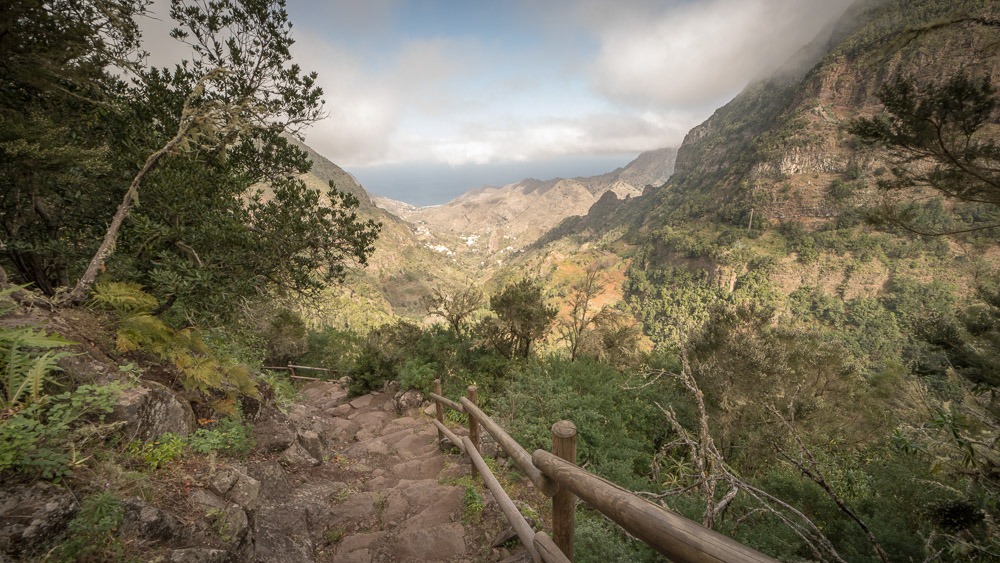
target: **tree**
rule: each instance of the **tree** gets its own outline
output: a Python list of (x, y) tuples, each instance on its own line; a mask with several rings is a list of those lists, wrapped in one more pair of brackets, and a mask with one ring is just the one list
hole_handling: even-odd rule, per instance
[[(138, 188), (148, 173), (166, 156), (176, 152), (196, 156), (204, 150), (209, 158), (220, 156), (231, 145), (243, 136), (243, 142), (265, 140), (267, 131), (292, 133), (322, 117), (321, 89), (315, 85), (316, 73), (303, 74), (297, 65), (290, 65), (291, 28), (282, 0), (256, 2), (248, 0), (198, 1), (187, 6), (180, 0), (171, 0), (171, 17), (180, 24), (170, 35), (191, 45), (194, 57), (184, 62), (173, 72), (173, 85), (186, 92), (174, 135), (149, 156), (130, 184), (98, 249), (68, 297), (69, 302), (81, 302), (113, 248), (121, 225), (138, 196)], [(139, 74), (151, 88), (162, 87), (167, 83), (157, 79), (166, 74), (155, 70)]]
[(488, 341), (502, 354), (509, 358), (517, 357), (528, 358), (531, 344), (545, 336), (557, 312), (555, 308), (546, 305), (541, 284), (532, 279), (524, 279), (505, 286), (501, 291), (490, 298), (489, 307), (496, 317), (485, 320), (480, 329)]
[(867, 412), (860, 378), (840, 346), (821, 333), (772, 325), (775, 310), (752, 303), (737, 305), (719, 303), (711, 308), (709, 321), (689, 340), (687, 347), (691, 374), (703, 392), (706, 406), (714, 422), (715, 439), (722, 453), (735, 463), (738, 459), (742, 470), (750, 472), (768, 461), (767, 454), (771, 444), (784, 442), (787, 438), (767, 408), (772, 406), (788, 419), (796, 421), (800, 432), (821, 443), (833, 440), (846, 445), (864, 443), (887, 422), (882, 411)]
[[(887, 192), (918, 188), (928, 188), (952, 200), (985, 205), (995, 208), (1000, 207), (1000, 148), (991, 125), (997, 121), (998, 102), (996, 92), (988, 77), (974, 79), (960, 73), (938, 86), (932, 85), (918, 89), (911, 80), (899, 77), (881, 88), (877, 96), (884, 106), (885, 112), (873, 118), (859, 118), (850, 123), (847, 129), (865, 143), (887, 148), (893, 160), (892, 178), (879, 181), (879, 187)], [(886, 216), (893, 222), (920, 234), (932, 235), (951, 234), (994, 228), (999, 224), (935, 232), (928, 232), (912, 226), (912, 208), (894, 206), (886, 209)]]
[(106, 229), (106, 218), (113, 209), (99, 187), (117, 183), (110, 156), (109, 133), (105, 117), (115, 112), (115, 96), (121, 84), (105, 70), (109, 65), (133, 69), (141, 57), (137, 17), (145, 12), (146, 3), (141, 0), (27, 0), (6, 4), (0, 16), (0, 211), (0, 251), (18, 279), (52, 296), (57, 286), (70, 286), (75, 263), (95, 250), (89, 243)]
[(423, 301), (428, 314), (440, 316), (446, 320), (456, 335), (460, 336), (462, 325), (466, 319), (480, 307), (484, 296), (482, 290), (472, 284), (463, 288), (450, 291), (439, 287), (433, 289), (431, 295), (425, 297)]
[(571, 361), (575, 361), (579, 355), (580, 349), (585, 331), (591, 326), (594, 316), (589, 303), (603, 290), (599, 281), (600, 265), (594, 262), (586, 271), (584, 277), (573, 284), (569, 301), (570, 308), (568, 317), (560, 321), (562, 335), (569, 345)]
[(625, 312), (606, 306), (593, 316), (590, 329), (583, 333), (583, 337), (577, 352), (579, 356), (589, 356), (622, 370), (636, 369), (640, 362), (640, 330), (634, 318)]
[[(0, 243), (18, 281), (32, 282), (49, 295), (77, 280), (67, 300), (79, 303), (98, 274), (106, 268), (120, 278), (144, 284), (168, 309), (176, 303), (185, 306), (186, 314), (223, 313), (241, 298), (275, 291), (307, 291), (343, 277), (346, 262), (364, 263), (372, 251), (379, 225), (356, 217), (357, 198), (331, 188), (327, 191), (310, 189), (295, 177), (308, 170), (310, 162), (284, 138), (322, 116), (321, 92), (314, 73), (305, 73), (289, 59), (292, 39), (283, 0), (233, 0), (184, 2), (173, 0), (170, 13), (179, 25), (173, 35), (191, 46), (193, 57), (172, 69), (145, 68), (134, 61), (119, 63), (124, 48), (108, 49), (99, 37), (131, 36), (124, 32), (97, 31), (98, 38), (72, 43), (83, 53), (104, 53), (88, 69), (90, 96), (67, 95), (65, 103), (52, 108), (46, 90), (30, 88), (25, 73), (11, 75), (27, 84), (10, 90), (22, 91), (48, 124), (60, 123), (60, 115), (74, 115), (74, 103), (86, 109), (66, 133), (53, 126), (44, 130), (68, 140), (62, 146), (39, 139), (23, 151), (31, 123), (14, 131), (9, 139), (0, 139), (0, 182), (24, 188), (5, 192), (0, 207), (4, 238)], [(98, 15), (104, 6), (146, 6), (124, 0), (40, 0), (41, 11), (60, 21), (73, 19), (72, 6), (90, 6)], [(49, 146), (64, 147), (38, 175), (31, 154)], [(4, 96), (0, 116), (18, 113), (17, 96)], [(129, 83), (108, 71), (113, 66), (128, 69)]]

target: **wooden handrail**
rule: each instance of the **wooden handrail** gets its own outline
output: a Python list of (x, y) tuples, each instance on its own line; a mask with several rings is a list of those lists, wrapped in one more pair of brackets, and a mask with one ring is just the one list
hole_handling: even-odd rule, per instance
[(462, 437), (466, 452), (470, 457), (474, 467), (482, 477), (487, 488), (492, 494), (508, 521), (535, 562), (541, 562), (542, 559), (534, 543), (534, 532), (523, 516), (506, 493), (482, 458), (477, 450), (473, 441), (468, 437)]
[(457, 403), (438, 394), (433, 392), (427, 395), (432, 399), (439, 401), (444, 405), (462, 414), (466, 414), (461, 404)]
[[(537, 450), (528, 458), (526, 450), (477, 406), (475, 387), (470, 386), (468, 397), (460, 399), (459, 404), (440, 395), (440, 380), (435, 380), (435, 392), (428, 395), (435, 400), (437, 418), (432, 420), (441, 436), (445, 437), (469, 455), (474, 471), (481, 475), (523, 544), (535, 561), (564, 563), (573, 561), (574, 495), (610, 518), (624, 529), (662, 554), (678, 562), (731, 562), (772, 563), (776, 560), (721, 534), (670, 511), (611, 482), (590, 473), (576, 465), (576, 428), (570, 421), (560, 421), (553, 425), (553, 453)], [(487, 430), (504, 451), (542, 492), (553, 497), (553, 521), (554, 539), (541, 532), (531, 535), (525, 529), (526, 523), (481, 457), (475, 437), (463, 437), (460, 441), (443, 423), (441, 414), (444, 405), (468, 415), (470, 423), (470, 436), (477, 432), (480, 425)]]
[(294, 369), (287, 367), (273, 367), (265, 366), (260, 369), (275, 370), (287, 370), (291, 372), (287, 377), (291, 379), (294, 379), (310, 381), (323, 381), (323, 379), (311, 377), (295, 375), (294, 373)]
[(332, 372), (330, 371), (337, 372), (344, 370), (333, 370), (326, 368), (322, 368), (289, 364), (288, 365), (289, 368), (300, 369), (305, 369), (317, 371)]
[(624, 529), (674, 561), (683, 562), (775, 562), (776, 560), (758, 552), (732, 539), (667, 510), (613, 483), (590, 473), (544, 450), (536, 450), (532, 457), (534, 464), (560, 485), (567, 488), (588, 504), (621, 525)]
[(551, 497), (556, 493), (558, 487), (553, 481), (546, 477), (531, 461), (531, 455), (480, 409), (465, 398), (460, 398), (462, 406), (468, 414), (476, 419), (490, 434), (504, 451), (517, 465), (520, 469), (535, 485), (545, 495)]
[(464, 454), (466, 451), (462, 440), (460, 439), (442, 423), (435, 419), (431, 420), (442, 434), (454, 445), (460, 449)]
[(535, 535), (533, 540), (535, 548), (540, 554), (545, 562), (550, 563), (571, 563), (570, 559), (566, 557), (549, 536), (543, 532), (539, 531)]

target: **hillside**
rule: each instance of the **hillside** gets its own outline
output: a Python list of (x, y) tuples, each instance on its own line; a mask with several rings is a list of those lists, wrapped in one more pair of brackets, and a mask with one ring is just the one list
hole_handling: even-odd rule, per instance
[(312, 169), (302, 177), (308, 186), (324, 191), (331, 181), (335, 188), (355, 195), (359, 201), (358, 215), (363, 219), (372, 219), (381, 223), (382, 227), (374, 252), (365, 268), (355, 270), (350, 273), (348, 282), (329, 289), (323, 299), (301, 310), (301, 314), (312, 324), (364, 329), (388, 322), (397, 315), (419, 319), (425, 315), (419, 300), (439, 284), (448, 285), (463, 282), (469, 266), (454, 256), (440, 250), (446, 244), (455, 247), (453, 238), (432, 236), (428, 233), (421, 233), (411, 224), (376, 206), (374, 199), (350, 174), (304, 144), (296, 143), (307, 154), (313, 164)]
[(460, 249), (489, 255), (494, 253), (522, 249), (567, 217), (584, 214), (609, 191), (622, 199), (640, 195), (646, 187), (661, 184), (672, 174), (676, 150), (666, 148), (642, 153), (626, 166), (598, 176), (565, 179), (557, 178), (544, 181), (531, 178), (501, 187), (485, 186), (468, 192), (443, 205), (418, 209), (380, 198), (376, 204), (421, 227), (429, 233), (445, 233), (463, 238), (466, 242)]
[[(997, 80), (1000, 70), (994, 27), (974, 22), (973, 17), (996, 20), (997, 6), (989, 2), (927, 2), (859, 4), (775, 74), (750, 86), (689, 133), (678, 150), (674, 176), (659, 187), (629, 201), (605, 200), (585, 217), (569, 219), (541, 239), (526, 261), (539, 263), (555, 248), (571, 249), (583, 242), (604, 240), (637, 262), (631, 279), (646, 279), (648, 272), (681, 268), (726, 293), (755, 285), (764, 278), (777, 295), (785, 296), (814, 287), (845, 300), (885, 295), (893, 278), (950, 284), (965, 296), (977, 270), (963, 265), (968, 252), (990, 261), (996, 254), (991, 240), (977, 239), (960, 246), (913, 236), (899, 230), (872, 230), (864, 218), (880, 197), (875, 183), (889, 176), (886, 154), (862, 146), (844, 129), (851, 118), (873, 115), (882, 107), (875, 93), (898, 76), (912, 77), (920, 84), (936, 81), (960, 71)], [(665, 312), (645, 315), (648, 332), (660, 332)], [(646, 309), (648, 296), (633, 293), (637, 308)]]

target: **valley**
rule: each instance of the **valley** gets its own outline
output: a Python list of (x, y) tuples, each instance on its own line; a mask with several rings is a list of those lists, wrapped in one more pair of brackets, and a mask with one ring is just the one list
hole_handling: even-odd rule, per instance
[[(215, 39), (213, 9), (259, 54), (259, 65), (213, 42), (238, 72), (210, 70), (211, 49), (193, 50), (191, 66), (164, 71), (136, 58), (132, 84), (111, 72), (103, 41), (119, 41), (117, 54), (139, 52), (141, 33), (84, 1), (97, 31), (78, 29), (59, 3), (42, 1), (11, 21), (64, 50), (1, 43), (0, 157), (0, 560), (321, 561), (518, 561), (532, 556), (506, 529), (499, 502), (469, 470), (471, 458), (436, 436), (432, 392), (448, 397), (476, 396), (477, 405), (529, 452), (553, 449), (553, 424), (569, 419), (577, 427), (576, 464), (649, 504), (781, 561), (993, 561), (1000, 557), (1000, 243), (1000, 6), (987, 0), (860, 0), (687, 131), (680, 146), (642, 152), (626, 166), (596, 176), (535, 179), (473, 189), (441, 205), (422, 208), (371, 194), (352, 175), (293, 135), (323, 114), (315, 79), (292, 64), (284, 3), (235, 3), (273, 26), (240, 28), (248, 14), (221, 2), (172, 15), (197, 41)], [(573, 505), (575, 561), (664, 561), (664, 556), (585, 503)], [(554, 533), (555, 508), (494, 442), (481, 452), (534, 530)], [(464, 434), (476, 428), (457, 405), (440, 423)], [(544, 124), (580, 133), (571, 120), (551, 117)], [(254, 47), (259, 29), (270, 29), (268, 48)], [(114, 0), (128, 14), (142, 3)], [(410, 94), (442, 112), (416, 87)], [(58, 52), (90, 54), (63, 61)]]

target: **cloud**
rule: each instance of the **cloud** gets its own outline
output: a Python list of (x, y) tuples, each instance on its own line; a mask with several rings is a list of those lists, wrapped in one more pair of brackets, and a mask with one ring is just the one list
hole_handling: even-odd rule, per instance
[[(508, 4), (517, 12), (513, 30), (463, 28), (422, 36), (410, 34), (404, 14), (407, 0), (374, 0), (367, 2), (323, 2), (292, 4), (295, 61), (308, 71), (316, 70), (325, 93), (327, 118), (306, 132), (308, 144), (344, 167), (407, 162), (439, 162), (455, 166), (472, 163), (521, 162), (571, 155), (631, 153), (679, 144), (685, 133), (754, 78), (779, 65), (844, 9), (851, 0), (635, 0), (610, 3), (600, 0), (553, 0)], [(162, 46), (164, 52), (176, 52), (176, 44)], [(456, 8), (455, 22), (464, 23), (460, 9)]]
[(447, 39), (407, 40), (383, 56), (384, 60), (374, 65), (363, 60), (346, 49), (326, 42), (322, 37), (301, 33), (293, 53), (297, 62), (307, 69), (317, 71), (324, 91), (325, 109), (329, 116), (307, 132), (307, 142), (317, 150), (342, 164), (355, 165), (398, 160), (394, 140), (408, 114), (430, 115), (441, 114), (449, 104), (447, 85), (465, 66), (463, 58), (451, 54), (464, 52)]
[(640, 2), (626, 8), (616, 3), (611, 10), (607, 4), (582, 3), (577, 5), (577, 15), (599, 39), (600, 50), (591, 67), (594, 88), (604, 96), (630, 103), (657, 106), (690, 106), (731, 96), (754, 78), (775, 69), (801, 47), (810, 41), (830, 22), (842, 13), (853, 0), (708, 0), (703, 2), (662, 4)]

